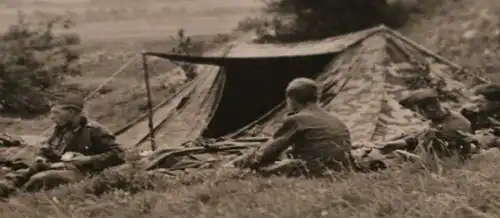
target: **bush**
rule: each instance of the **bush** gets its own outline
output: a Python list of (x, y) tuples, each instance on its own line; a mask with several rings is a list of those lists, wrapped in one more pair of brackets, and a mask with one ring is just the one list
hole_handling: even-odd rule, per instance
[[(201, 42), (193, 42), (192, 38), (189, 36), (185, 35), (185, 30), (181, 28), (177, 31), (177, 36), (171, 38), (176, 42), (175, 45), (171, 50), (174, 54), (175, 53), (186, 55), (196, 55), (202, 53), (202, 52), (204, 48), (204, 44)], [(178, 63), (180, 66), (184, 71), (186, 76), (189, 80), (194, 79), (197, 75), (196, 71), (196, 67), (194, 64), (186, 63)]]
[(401, 27), (409, 18), (410, 10), (414, 8), (416, 3), (415, 0), (317, 0), (313, 1), (309, 0), (265, 0), (265, 10), (266, 18), (249, 18), (241, 22), (238, 26), (237, 30), (256, 30), (261, 42), (289, 42), (324, 38), (356, 31), (382, 24), (395, 28)]
[(17, 23), (10, 26), (8, 30), (0, 36), (0, 109), (2, 113), (21, 115), (32, 115), (46, 112), (49, 107), (49, 98), (53, 89), (57, 85), (64, 79), (66, 75), (72, 75), (79, 74), (79, 67), (77, 63), (80, 54), (75, 50), (74, 46), (80, 44), (80, 39), (78, 35), (69, 33), (57, 33), (54, 31), (58, 28), (66, 30), (72, 27), (73, 23), (62, 17), (57, 17), (38, 23), (33, 23), (26, 20), (21, 13)]

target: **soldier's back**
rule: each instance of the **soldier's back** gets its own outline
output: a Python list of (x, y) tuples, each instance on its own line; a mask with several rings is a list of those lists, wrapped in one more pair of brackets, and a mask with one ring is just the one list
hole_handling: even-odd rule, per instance
[(352, 149), (349, 128), (337, 117), (325, 111), (318, 107), (314, 106), (315, 107), (309, 107), (294, 115), (290, 118), (295, 120), (300, 133), (296, 139), (295, 137), (292, 153), (295, 157), (302, 159), (309, 163), (310, 166), (315, 164), (311, 162), (319, 161), (326, 162), (333, 160), (342, 162), (346, 161), (345, 153), (347, 153)]

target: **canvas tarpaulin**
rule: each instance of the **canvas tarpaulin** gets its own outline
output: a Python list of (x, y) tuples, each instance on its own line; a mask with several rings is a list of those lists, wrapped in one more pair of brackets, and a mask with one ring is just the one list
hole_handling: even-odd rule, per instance
[[(399, 104), (399, 100), (411, 90), (416, 88), (407, 83), (408, 79), (419, 78), (422, 73), (411, 64), (409, 58), (394, 57), (396, 51), (390, 51), (391, 47), (403, 45), (387, 45), (394, 40), (387, 40), (391, 35), (380, 34), (364, 39), (362, 43), (341, 54), (336, 60), (331, 63), (317, 79), (324, 86), (322, 102), (324, 109), (338, 115), (340, 119), (344, 121), (351, 130), (351, 136), (354, 143), (373, 142), (381, 142), (390, 140), (406, 134), (418, 133), (427, 128), (429, 123), (419, 115)], [(443, 99), (444, 104), (453, 109), (459, 110), (462, 105), (473, 100), (473, 96), (464, 85), (452, 79), (451, 73), (453, 69), (442, 63), (427, 59), (432, 69), (429, 77), (434, 81), (443, 82), (442, 90), (453, 95), (453, 98)], [(260, 131), (252, 130), (252, 134), (265, 135), (270, 136), (277, 128), (285, 113), (283, 109), (274, 116), (256, 126)], [(418, 51), (409, 47), (400, 47), (417, 59)]]
[(283, 44), (256, 44), (245, 42), (231, 42), (231, 48), (223, 55), (216, 53), (208, 53), (200, 56), (194, 55), (188, 55), (171, 53), (145, 52), (149, 55), (177, 61), (184, 61), (201, 64), (223, 65), (227, 63), (238, 61), (242, 61), (254, 59), (264, 59), (288, 57), (295, 57), (316, 55), (330, 53), (336, 53), (341, 52), (363, 39), (377, 33), (386, 28), (382, 27), (374, 28), (348, 34), (317, 41)]
[[(360, 143), (364, 141), (385, 141), (402, 135), (420, 131), (427, 126), (427, 122), (417, 114), (401, 106), (398, 101), (408, 90), (415, 89), (408, 81), (422, 76), (422, 70), (415, 66), (414, 62), (427, 63), (431, 69), (427, 78), (441, 83), (442, 90), (452, 96), (444, 102), (452, 108), (457, 109), (466, 102), (472, 101), (473, 96), (462, 83), (453, 80), (454, 67), (428, 55), (413, 46), (409, 45), (385, 26), (315, 42), (283, 45), (272, 45), (242, 44), (234, 43), (219, 52), (197, 57), (172, 54), (150, 53), (150, 55), (180, 61), (185, 61), (199, 64), (199, 77), (162, 107), (155, 112), (157, 148), (177, 147), (180, 143), (198, 138), (210, 122), (224, 92), (225, 71), (224, 66), (232, 63), (259, 59), (316, 55), (324, 53), (338, 53), (315, 78), (323, 85), (323, 97), (321, 102), (325, 109), (338, 115), (350, 128), (354, 143)], [(270, 136), (276, 129), (286, 112), (282, 103), (276, 109), (249, 126), (243, 127), (242, 132), (226, 135), (233, 137), (249, 135), (260, 136)], [(148, 140), (144, 140), (148, 133), (147, 118), (120, 135), (119, 140), (129, 145), (137, 144), (146, 145)]]

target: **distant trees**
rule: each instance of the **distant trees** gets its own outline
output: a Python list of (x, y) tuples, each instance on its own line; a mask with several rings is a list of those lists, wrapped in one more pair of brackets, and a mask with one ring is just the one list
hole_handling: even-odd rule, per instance
[(75, 34), (66, 32), (56, 33), (56, 29), (66, 30), (70, 29), (73, 25), (72, 21), (62, 17), (57, 17), (37, 23), (27, 21), (21, 13), (17, 23), (10, 26), (6, 32), (0, 35), (0, 111), (4, 113), (11, 113), (34, 114), (45, 112), (49, 107), (49, 100), (52, 88), (58, 84), (68, 75), (74, 75), (80, 73), (78, 61), (80, 55), (75, 46), (80, 43), (80, 37)]
[[(185, 34), (185, 30), (181, 28), (182, 29), (179, 29), (176, 36), (172, 36), (172, 38), (175, 42), (175, 46), (170, 50), (174, 53), (176, 53), (188, 55), (198, 54), (202, 52), (204, 47), (203, 43), (197, 42), (199, 43), (194, 43), (191, 37)], [(184, 63), (179, 63), (181, 67), (184, 71), (186, 76), (189, 80), (194, 79), (197, 75), (196, 69), (195, 65), (188, 63), (186, 63), (182, 62)]]
[(355, 31), (368, 28), (376, 25), (383, 24), (393, 27), (399, 27), (405, 24), (409, 17), (410, 12), (415, 6), (416, 0), (317, 0), (313, 1), (309, 0), (263, 0), (265, 3), (265, 18), (250, 18), (239, 23), (238, 30), (255, 30), (260, 37), (261, 41), (272, 42), (285, 42), (318, 39)]

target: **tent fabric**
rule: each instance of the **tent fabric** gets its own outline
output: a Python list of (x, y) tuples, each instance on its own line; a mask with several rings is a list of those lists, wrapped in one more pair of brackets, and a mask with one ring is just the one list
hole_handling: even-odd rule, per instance
[[(429, 122), (414, 112), (401, 106), (398, 101), (413, 88), (405, 84), (405, 78), (418, 76), (421, 72), (412, 72), (414, 68), (405, 60), (396, 61), (387, 50), (389, 42), (386, 35), (378, 35), (367, 38), (358, 46), (340, 56), (338, 62), (333, 62), (317, 80), (325, 87), (322, 102), (324, 109), (338, 116), (351, 129), (351, 136), (354, 143), (375, 142), (381, 142), (390, 140), (406, 134), (418, 133), (428, 127)], [(462, 106), (461, 102), (469, 102), (473, 100), (473, 94), (469, 92), (465, 86), (458, 82), (451, 79), (451, 70), (448, 66), (435, 62), (430, 62), (432, 80), (443, 80), (444, 87), (442, 89), (448, 93), (460, 93), (459, 98), (454, 101), (444, 99), (444, 104), (457, 111)], [(282, 119), (278, 116), (258, 126), (263, 129), (260, 134), (269, 136), (276, 130)], [(332, 99), (327, 97), (332, 95), (336, 96)], [(284, 115), (284, 110), (278, 113)], [(410, 48), (402, 48), (408, 50)]]
[[(309, 42), (291, 45), (258, 45), (233, 43), (218, 52), (195, 58), (189, 56), (155, 55), (161, 57), (189, 61), (196, 63), (215, 63), (230, 62), (236, 59), (267, 58), (328, 53), (338, 53), (315, 79), (323, 85), (323, 95), (321, 102), (324, 108), (344, 121), (350, 129), (354, 143), (386, 141), (407, 134), (421, 131), (428, 127), (428, 122), (417, 114), (401, 106), (398, 101), (410, 90), (418, 88), (407, 81), (418, 80), (422, 77), (430, 80), (432, 85), (439, 84), (441, 92), (448, 96), (443, 102), (449, 107), (456, 110), (468, 102), (473, 101), (474, 97), (463, 84), (453, 79), (454, 66), (445, 63), (408, 44), (392, 31), (383, 26), (317, 42)], [(157, 147), (161, 149), (179, 146), (181, 143), (199, 138), (210, 121), (224, 92), (225, 74), (224, 67), (215, 65), (198, 65), (199, 77), (187, 88), (155, 112), (156, 137)], [(270, 112), (259, 121), (247, 126), (241, 134), (231, 134), (227, 137), (256, 136), (270, 136), (277, 129), (286, 111), (283, 106), (277, 106), (277, 110)], [(141, 150), (148, 149), (149, 142), (144, 140), (148, 134), (147, 118), (118, 136), (120, 141), (131, 146), (138, 144)], [(430, 68), (430, 72), (424, 72), (415, 63), (427, 63)]]
[[(220, 67), (216, 65), (198, 65), (199, 76), (186, 87), (154, 112), (153, 119), (154, 119), (155, 141), (159, 148), (178, 145), (184, 142), (197, 138), (208, 124), (206, 121), (210, 119), (217, 107), (221, 92), (223, 90), (224, 74), (220, 72)], [(147, 117), (144, 117), (134, 125), (117, 136), (117, 140), (129, 148), (140, 147), (142, 150), (151, 148), (151, 144), (148, 138), (150, 137)], [(215, 55), (224, 55), (231, 46), (227, 46), (214, 52)]]
[(232, 42), (230, 51), (223, 55), (212, 53), (199, 56), (178, 54), (173, 53), (145, 52), (145, 54), (162, 58), (165, 58), (176, 61), (185, 61), (200, 64), (222, 64), (234, 61), (249, 59), (278, 58), (306, 56), (333, 53), (337, 53), (343, 51), (354, 44), (360, 42), (361, 40), (379, 32), (385, 28), (382, 27), (378, 27), (369, 29), (336, 37), (334, 37), (318, 41), (303, 42), (299, 43), (279, 44), (265, 44), (239, 43)]
[[(206, 65), (199, 68), (201, 72), (198, 79), (191, 85), (176, 96), (169, 102), (156, 111), (153, 116), (154, 120), (155, 135), (155, 140), (158, 145), (176, 144), (180, 144), (187, 140), (197, 137), (207, 124), (204, 120), (208, 120), (213, 113), (219, 96), (217, 94), (223, 87), (220, 85), (224, 78), (224, 74), (218, 74), (219, 66)], [(139, 146), (143, 146), (147, 148), (151, 146), (148, 140), (149, 134), (148, 119), (144, 119), (119, 135), (117, 139), (128, 147)]]

